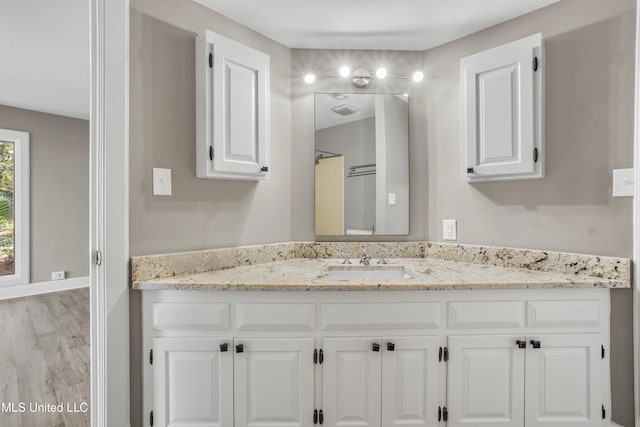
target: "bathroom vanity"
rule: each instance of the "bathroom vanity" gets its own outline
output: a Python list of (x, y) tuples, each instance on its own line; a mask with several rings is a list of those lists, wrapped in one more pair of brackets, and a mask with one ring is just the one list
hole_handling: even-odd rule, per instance
[(609, 346), (610, 288), (629, 286), (629, 261), (624, 259), (546, 252), (417, 242), (400, 244), (366, 243), (372, 255), (383, 249), (396, 250), (399, 256), (379, 265), (377, 256), (366, 267), (353, 258), (348, 266), (339, 258), (326, 258), (336, 250), (350, 250), (354, 255), (362, 243), (293, 243), (133, 258), (133, 288), (142, 290), (143, 322), (143, 394), (148, 426), (176, 426), (436, 426), (608, 426), (610, 402)]

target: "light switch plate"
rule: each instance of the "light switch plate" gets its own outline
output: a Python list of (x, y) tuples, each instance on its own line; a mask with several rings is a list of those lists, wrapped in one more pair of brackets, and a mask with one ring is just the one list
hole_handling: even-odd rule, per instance
[(391, 205), (396, 205), (396, 193), (390, 193), (392, 192), (388, 193), (388, 204)]
[(443, 240), (453, 241), (457, 240), (457, 220), (453, 219), (443, 219), (442, 223), (443, 225)]
[(66, 277), (66, 272), (64, 271), (60, 271), (56, 272), (52, 272), (51, 279), (52, 280), (64, 280)]
[(172, 196), (171, 169), (161, 168), (153, 168), (153, 195), (162, 196)]
[(624, 169), (613, 169), (613, 197), (633, 197), (634, 195), (635, 182), (634, 169), (632, 168), (628, 168)]

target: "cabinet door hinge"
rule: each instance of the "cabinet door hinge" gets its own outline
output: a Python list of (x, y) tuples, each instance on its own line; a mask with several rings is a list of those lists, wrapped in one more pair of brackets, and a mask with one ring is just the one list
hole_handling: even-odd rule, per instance
[(214, 150), (213, 146), (210, 146), (209, 149), (209, 157), (212, 162), (214, 158)]
[(102, 262), (102, 254), (100, 250), (96, 250), (94, 256), (95, 261), (95, 265), (100, 266), (101, 266)]
[(213, 57), (212, 53), (209, 53), (208, 60), (210, 69), (211, 68), (213, 68)]
[(152, 410), (150, 413), (150, 417), (149, 422), (150, 420), (150, 426), (153, 426), (154, 424), (154, 413)]
[(605, 349), (604, 345), (601, 345), (601, 358), (604, 359), (605, 357)]
[(151, 349), (149, 355), (149, 363), (152, 364), (153, 364), (153, 349)]
[(605, 419), (606, 417), (606, 412), (604, 404), (602, 404), (602, 419)]
[(533, 58), (533, 68), (534, 72), (537, 72), (539, 67), (539, 60), (537, 56)]
[(539, 152), (537, 147), (535, 147), (533, 151), (533, 159), (534, 163), (537, 163), (539, 155)]

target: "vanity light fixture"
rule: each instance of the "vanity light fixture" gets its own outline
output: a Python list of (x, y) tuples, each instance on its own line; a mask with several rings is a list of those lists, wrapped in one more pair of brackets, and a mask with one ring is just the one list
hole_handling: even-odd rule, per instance
[[(316, 77), (327, 78), (333, 78), (337, 77), (346, 78), (350, 77), (354, 86), (358, 88), (366, 88), (373, 77), (377, 78), (379, 80), (383, 80), (387, 78), (402, 79), (409, 79), (410, 77), (406, 76), (393, 75), (389, 74), (386, 68), (380, 67), (375, 71), (375, 75), (366, 69), (361, 67), (357, 68), (352, 72), (349, 66), (343, 64), (339, 69), (337, 74), (317, 75), (309, 73), (304, 76), (305, 83), (310, 84), (315, 83)], [(417, 83), (421, 82), (424, 78), (424, 73), (418, 70), (413, 73), (411, 77), (413, 81)]]

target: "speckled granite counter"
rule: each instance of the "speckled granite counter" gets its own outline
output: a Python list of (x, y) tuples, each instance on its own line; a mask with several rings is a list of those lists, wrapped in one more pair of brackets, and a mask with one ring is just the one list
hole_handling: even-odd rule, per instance
[[(137, 289), (246, 290), (275, 291), (322, 291), (389, 290), (499, 289), (514, 288), (622, 288), (630, 286), (630, 263), (629, 259), (542, 251), (422, 242), (383, 243), (335, 242), (292, 242), (286, 243), (138, 257), (132, 258), (132, 288)], [(329, 268), (340, 268), (342, 259), (330, 258), (336, 250), (348, 250), (356, 256), (364, 245), (374, 258), (383, 249), (396, 251), (397, 258), (390, 258), (388, 266), (404, 266), (413, 277), (388, 279), (376, 278), (340, 279), (329, 276)], [(352, 267), (359, 268), (355, 259)], [(371, 261), (374, 269), (377, 258)]]

